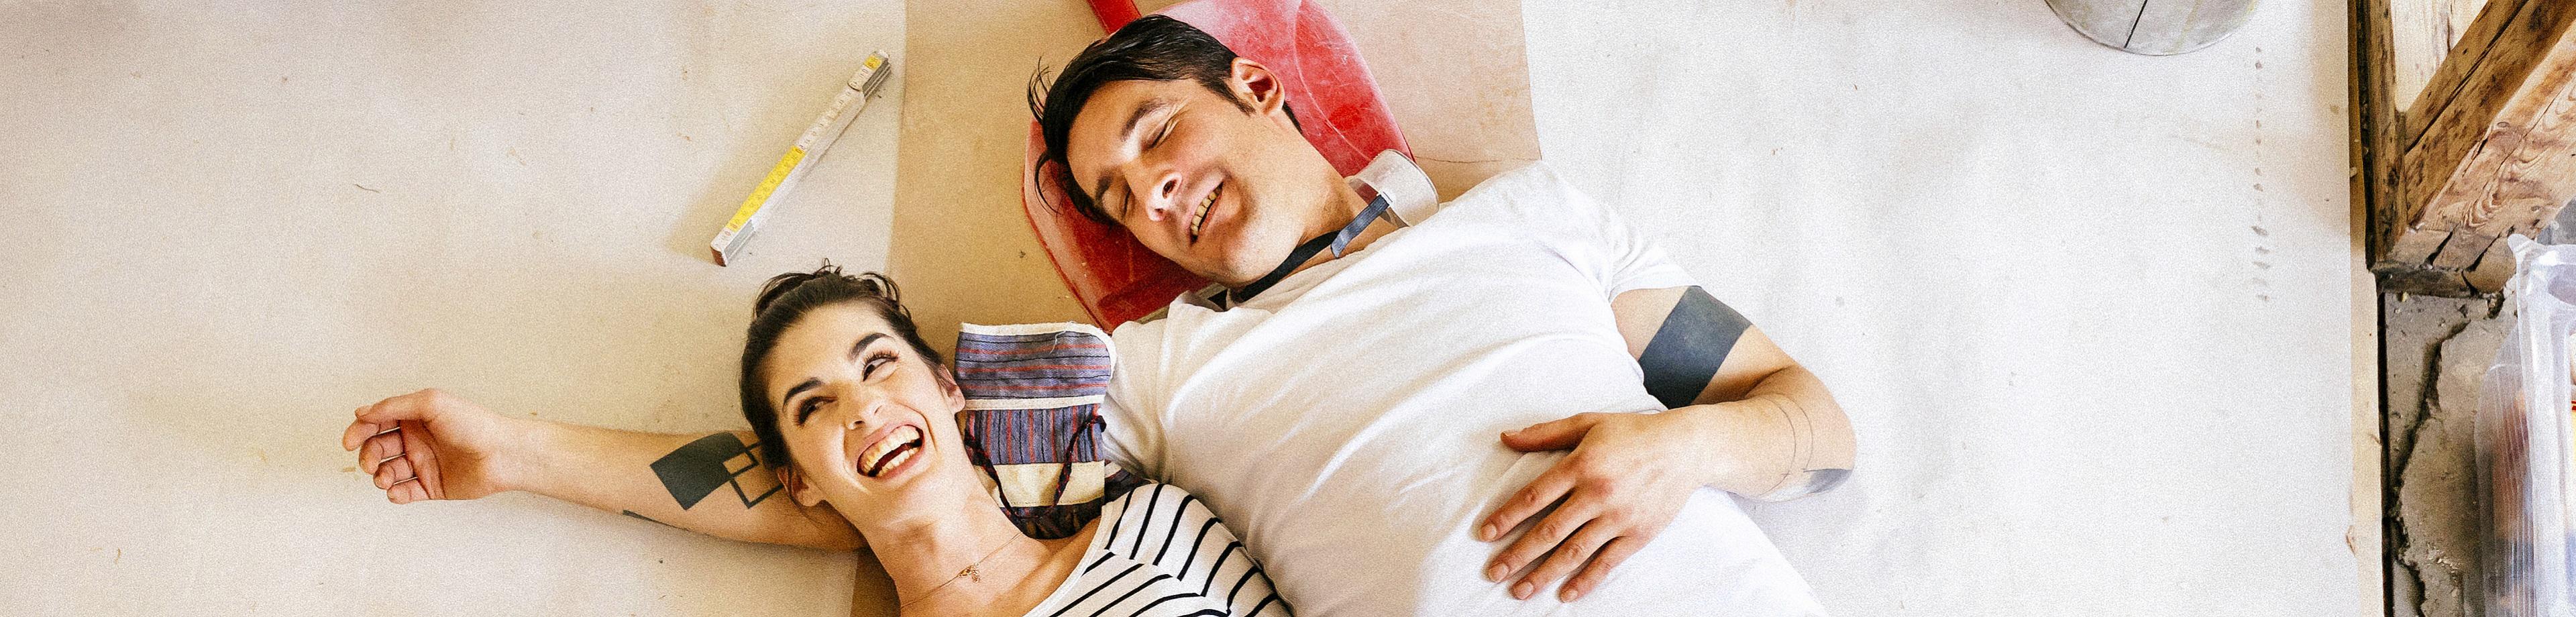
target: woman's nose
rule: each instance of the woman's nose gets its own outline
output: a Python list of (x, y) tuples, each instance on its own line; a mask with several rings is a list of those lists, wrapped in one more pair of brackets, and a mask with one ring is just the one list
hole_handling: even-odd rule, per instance
[(839, 407), (846, 414), (841, 421), (845, 430), (856, 431), (865, 427), (879, 414), (881, 405), (878, 401), (855, 392), (844, 392), (841, 399), (850, 403)]

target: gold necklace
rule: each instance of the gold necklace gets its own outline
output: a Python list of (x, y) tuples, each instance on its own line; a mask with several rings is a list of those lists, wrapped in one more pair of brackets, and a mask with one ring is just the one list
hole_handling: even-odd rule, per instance
[(911, 601), (901, 603), (898, 607), (898, 612), (931, 596), (940, 590), (960, 579), (969, 578), (980, 582), (980, 575), (978, 568), (985, 562), (1010, 545), (1011, 541), (1007, 540), (986, 555), (966, 567), (946, 581), (924, 592), (918, 597)]

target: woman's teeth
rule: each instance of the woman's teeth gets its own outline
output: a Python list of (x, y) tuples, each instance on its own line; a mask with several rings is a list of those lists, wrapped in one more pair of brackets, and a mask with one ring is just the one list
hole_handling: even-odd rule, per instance
[(920, 449), (922, 436), (917, 428), (908, 425), (897, 428), (894, 432), (870, 447), (859, 456), (861, 474), (872, 477), (911, 459)]

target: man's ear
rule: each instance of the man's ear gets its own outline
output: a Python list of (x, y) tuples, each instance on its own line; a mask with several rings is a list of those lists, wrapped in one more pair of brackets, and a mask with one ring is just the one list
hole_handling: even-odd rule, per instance
[(805, 483), (793, 464), (778, 467), (773, 470), (781, 485), (792, 500), (805, 507), (814, 507), (821, 502), (820, 496)]
[(1238, 57), (1233, 60), (1230, 70), (1229, 82), (1237, 99), (1250, 105), (1252, 113), (1268, 117), (1287, 126), (1290, 120), (1284, 111), (1287, 99), (1283, 86), (1275, 74), (1265, 66), (1247, 58)]

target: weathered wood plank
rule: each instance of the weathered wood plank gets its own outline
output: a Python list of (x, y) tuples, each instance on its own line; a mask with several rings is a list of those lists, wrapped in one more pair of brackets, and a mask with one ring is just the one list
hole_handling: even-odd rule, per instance
[(2465, 275), (2466, 282), (2475, 290), (2481, 293), (2498, 293), (2509, 280), (2516, 267), (2512, 253), (2504, 242), (2490, 240), (2484, 253)]
[[(2396, 136), (2397, 112), (2405, 108), (2392, 95), (2395, 67), (2392, 28), (2392, 2), (2429, 2), (2433, 0), (2355, 0), (2353, 32), (2354, 61), (2353, 74), (2358, 86), (2354, 101), (2356, 151), (2354, 164), (2358, 188), (2354, 197), (2368, 209), (2367, 250), (2374, 267), (2392, 263), (2421, 264), (2439, 244), (2438, 239), (2428, 243), (2418, 235), (2410, 243), (2421, 247), (2417, 250), (2406, 250), (2411, 230), (2396, 215), (2393, 164), (2403, 147)], [(2421, 252), (2401, 262), (2396, 256)]]
[[(2486, 49), (2499, 43), (2499, 36), (2504, 36), (2504, 26), (2532, 10), (2550, 5), (2563, 5), (2567, 0), (2495, 0), (2461, 31), (2452, 34), (2452, 42), (2432, 74), (2414, 94), (2414, 102), (2398, 111), (2398, 117), (2407, 125), (2397, 131), (2406, 141), (2406, 147), (2413, 147), (2436, 116), (2468, 87), (2468, 77), (2486, 61)], [(2432, 0), (2403, 0), (2403, 3), (2432, 3)]]
[[(2456, 237), (2494, 238), (2535, 229), (2576, 192), (2576, 131), (2576, 60), (2576, 1), (2524, 0), (2517, 7), (2496, 1), (2441, 72), (2464, 74), (2460, 87), (2445, 101), (2425, 101), (2418, 108), (2436, 109), (2422, 136), (2399, 158), (2397, 182), (2401, 208), (2415, 211), (2405, 218), (2414, 228), (2452, 226), (2455, 236), (2433, 259), (2432, 266), (2466, 269), (2486, 253), (2486, 246), (2471, 246)], [(2495, 33), (2483, 46), (2471, 47), (2491, 24)]]
[(2385, 93), (2400, 113), (2412, 108), (2461, 35), (2451, 18), (2453, 10), (2465, 4), (2484, 4), (2479, 0), (2388, 0), (2380, 4), (2386, 7), (2381, 15), (2388, 25), (2385, 49), (2391, 60), (2389, 79)]

